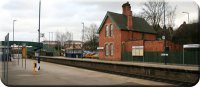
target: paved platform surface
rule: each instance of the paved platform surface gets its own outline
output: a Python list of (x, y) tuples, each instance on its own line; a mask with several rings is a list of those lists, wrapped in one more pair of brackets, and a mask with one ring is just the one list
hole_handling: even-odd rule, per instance
[(51, 63), (41, 61), (41, 70), (34, 75), (33, 74), (33, 62), (36, 60), (33, 60), (27, 59), (26, 64), (26, 70), (23, 64), (23, 68), (21, 59), (18, 66), (18, 62), (15, 58), (15, 60), (11, 62), (9, 62), (8, 80), (8, 84), (11, 85), (160, 85), (158, 86), (165, 85), (171, 85), (171, 84), (160, 82), (153, 81), (141, 79), (136, 78), (117, 75), (106, 73), (95, 71), (79, 68), (62, 65)]
[(199, 69), (200, 67), (196, 65), (187, 65), (169, 64), (165, 65), (164, 63), (157, 63), (143, 62), (130, 62), (122, 61), (124, 62), (118, 61), (109, 61), (94, 59), (80, 58), (70, 58), (59, 56), (53, 56), (55, 57), (48, 56), (44, 56), (42, 57), (53, 58), (57, 58), (64, 59), (75, 60), (86, 61), (99, 62), (110, 63), (117, 64), (132, 65), (140, 66), (151, 67), (162, 68), (173, 69), (182, 70), (195, 71), (199, 71)]

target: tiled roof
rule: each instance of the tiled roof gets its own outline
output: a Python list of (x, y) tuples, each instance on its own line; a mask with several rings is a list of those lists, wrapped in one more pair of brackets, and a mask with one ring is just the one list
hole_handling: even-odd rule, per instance
[[(112, 12), (110, 12), (108, 11), (105, 17), (104, 18), (104, 19), (101, 25), (98, 30), (98, 34), (99, 33), (101, 28), (102, 28), (105, 21), (107, 17), (110, 17), (111, 21), (117, 25), (118, 29), (124, 30), (128, 30), (127, 27), (127, 17), (125, 15)], [(134, 31), (148, 33), (156, 34), (156, 32), (143, 18), (137, 17), (133, 17), (133, 27), (132, 31)]]

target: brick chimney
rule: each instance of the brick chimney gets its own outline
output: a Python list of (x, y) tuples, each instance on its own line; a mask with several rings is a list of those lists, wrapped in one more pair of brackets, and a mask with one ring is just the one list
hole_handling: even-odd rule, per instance
[(122, 12), (127, 18), (127, 27), (129, 30), (133, 28), (133, 22), (132, 17), (133, 19), (132, 14), (131, 7), (128, 1), (126, 4), (125, 2), (122, 6), (122, 8), (123, 12)]
[(132, 15), (132, 11), (130, 11), (128, 12), (127, 21), (127, 26), (130, 31), (133, 27), (133, 22), (132, 17), (133, 19)]

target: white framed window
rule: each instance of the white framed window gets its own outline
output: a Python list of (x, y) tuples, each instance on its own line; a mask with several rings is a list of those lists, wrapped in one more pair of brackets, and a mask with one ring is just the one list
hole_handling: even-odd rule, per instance
[(112, 44), (110, 44), (110, 55), (113, 56), (114, 54), (114, 45)]
[(144, 56), (144, 46), (132, 46), (132, 56)]
[(109, 35), (109, 27), (110, 26), (106, 25), (106, 32), (105, 33), (107, 38)]
[(105, 55), (108, 56), (109, 54), (109, 45), (107, 44), (105, 44)]
[(110, 35), (112, 38), (113, 34), (113, 24), (111, 24), (110, 27)]

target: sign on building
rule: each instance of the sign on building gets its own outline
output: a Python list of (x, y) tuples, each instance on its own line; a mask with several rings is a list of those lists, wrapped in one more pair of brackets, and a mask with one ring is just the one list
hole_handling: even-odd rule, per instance
[(132, 56), (143, 56), (144, 54), (144, 46), (132, 46)]
[(103, 50), (105, 48), (103, 47), (97, 47), (97, 50)]

